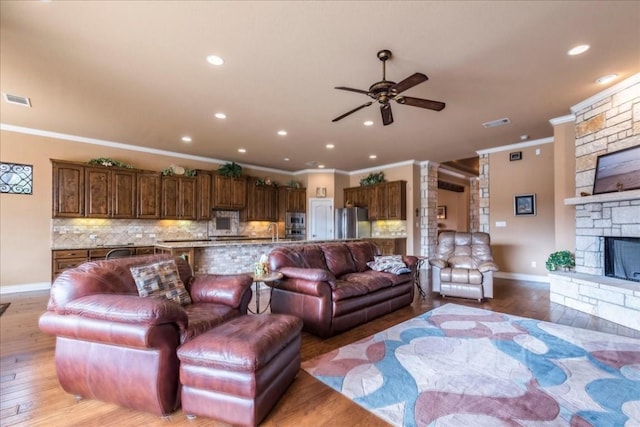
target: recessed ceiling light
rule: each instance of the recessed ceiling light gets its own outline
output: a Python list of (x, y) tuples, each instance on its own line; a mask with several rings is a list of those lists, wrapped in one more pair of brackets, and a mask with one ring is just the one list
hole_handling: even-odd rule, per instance
[(581, 54), (589, 50), (590, 46), (586, 44), (582, 44), (584, 45), (579, 45), (574, 47), (568, 51), (568, 55), (573, 56)]
[(618, 78), (618, 74), (610, 74), (601, 77), (596, 80), (596, 83), (601, 84), (606, 84)]
[(369, 120), (367, 122), (366, 120), (363, 124), (366, 126), (371, 126), (375, 123), (373, 121)]
[(224, 60), (220, 57), (216, 55), (210, 55), (206, 57), (207, 62), (208, 62), (213, 65), (218, 66), (219, 66), (224, 64)]
[(328, 149), (332, 149), (336, 146), (333, 144), (326, 144), (326, 148)]
[(216, 112), (214, 116), (219, 119), (226, 119), (226, 114), (219, 112), (217, 114)]
[(290, 158), (288, 157), (286, 157), (282, 160), (286, 161), (290, 161)]
[(277, 134), (281, 136), (285, 136), (287, 135), (287, 131), (283, 130), (280, 130), (276, 133), (279, 133)]
[(318, 168), (323, 169), (321, 168), (325, 168), (325, 165), (324, 164), (320, 164), (319, 163)]
[(520, 140), (524, 141), (529, 139), (529, 136), (525, 134), (524, 134), (520, 136)]
[(239, 148), (238, 151), (240, 153), (245, 153), (248, 151), (244, 148)]
[(187, 143), (192, 142), (192, 138), (188, 136), (184, 136), (180, 139), (184, 142)]
[(377, 155), (373, 154), (369, 155), (369, 158), (372, 159), (376, 159), (377, 157)]

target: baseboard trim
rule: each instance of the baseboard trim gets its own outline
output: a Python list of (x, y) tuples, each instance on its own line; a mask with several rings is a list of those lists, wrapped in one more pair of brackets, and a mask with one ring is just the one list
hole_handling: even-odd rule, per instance
[(51, 288), (51, 282), (41, 282), (39, 283), (35, 283), (15, 285), (0, 286), (0, 295), (15, 293), (28, 292), (36, 291), (47, 290)]
[(545, 276), (524, 274), (517, 273), (501, 272), (494, 273), (494, 277), (499, 278), (517, 280), (537, 282), (544, 283), (549, 283), (550, 281), (548, 276), (546, 274)]

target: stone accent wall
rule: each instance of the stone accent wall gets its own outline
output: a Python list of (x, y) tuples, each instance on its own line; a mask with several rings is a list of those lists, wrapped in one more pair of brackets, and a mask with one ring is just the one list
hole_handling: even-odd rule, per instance
[(490, 210), (489, 191), (489, 153), (479, 155), (479, 179), (478, 186), (479, 208), (479, 215), (478, 222), (479, 226), (478, 231), (489, 233), (490, 231), (490, 221), (489, 214)]
[[(593, 187), (598, 156), (634, 146), (640, 145), (640, 82), (627, 87), (575, 112), (576, 118), (576, 196), (591, 194)], [(576, 271), (599, 276), (604, 274), (604, 236), (621, 236), (640, 237), (640, 199), (625, 197), (625, 192), (619, 192), (593, 196), (585, 199), (583, 203), (574, 203), (576, 207)]]
[(421, 193), (420, 211), (421, 245), (420, 256), (427, 257), (434, 252), (437, 242), (437, 234), (438, 236), (436, 210), (437, 206), (438, 188), (437, 184), (438, 178), (438, 170), (439, 164), (428, 161), (421, 163), (420, 171), (421, 179), (420, 189)]
[(610, 153), (632, 146), (640, 145), (640, 82), (631, 86), (576, 112), (576, 197), (583, 193), (592, 194), (597, 159), (599, 155)]

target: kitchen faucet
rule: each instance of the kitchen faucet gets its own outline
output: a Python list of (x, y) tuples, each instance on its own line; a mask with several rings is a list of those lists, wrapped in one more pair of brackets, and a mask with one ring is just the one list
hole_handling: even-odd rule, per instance
[(268, 227), (268, 231), (271, 231), (272, 242), (275, 241), (279, 241), (279, 235), (278, 224), (275, 222), (271, 222)]

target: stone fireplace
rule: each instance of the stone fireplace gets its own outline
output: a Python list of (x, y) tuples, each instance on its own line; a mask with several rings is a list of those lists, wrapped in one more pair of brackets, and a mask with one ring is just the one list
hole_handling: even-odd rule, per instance
[(565, 199), (565, 204), (575, 206), (576, 233), (575, 253), (576, 264), (575, 273), (550, 273), (550, 296), (552, 301), (614, 322), (640, 331), (640, 283), (605, 276), (605, 263), (604, 259), (605, 237), (640, 237), (640, 190), (633, 190), (591, 195), (598, 156), (618, 151), (630, 147), (640, 145), (640, 75), (637, 75), (571, 108), (576, 118), (575, 132), (576, 136), (576, 197)]

